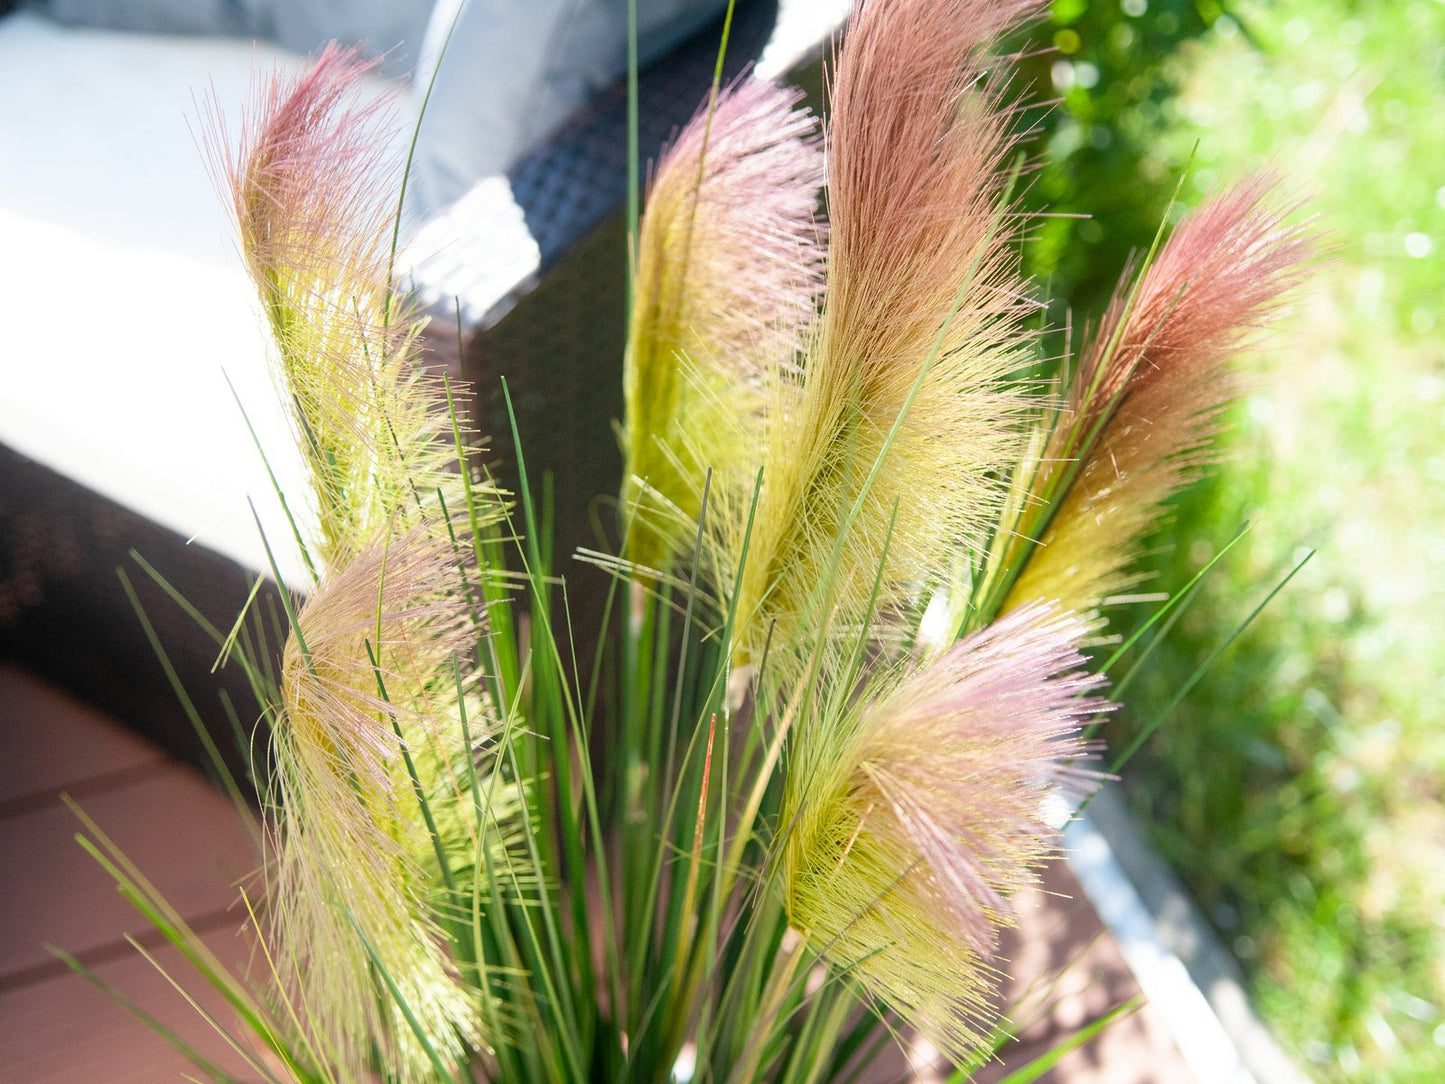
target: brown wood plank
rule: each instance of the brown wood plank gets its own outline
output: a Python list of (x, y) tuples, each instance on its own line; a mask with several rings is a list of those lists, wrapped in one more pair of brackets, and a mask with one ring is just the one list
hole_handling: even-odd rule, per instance
[[(1002, 947), (1005, 1001), (1018, 1007), (1013, 1014), (1019, 1038), (1002, 1051), (1004, 1065), (1015, 1070), (1060, 1045), (1109, 1010), (1140, 995), (1139, 987), (1112, 936), (1105, 930), (1066, 863), (1057, 860), (1046, 867), (1040, 885), (1015, 900), (1020, 927), (1005, 934)], [(1056, 1067), (1038, 1079), (1044, 1084), (1194, 1084), (1195, 1080), (1158, 1015), (1146, 1003), (1137, 1013), (1113, 1023), (1093, 1041), (1063, 1057)], [(1003, 1065), (992, 1065), (976, 1075), (977, 1084), (987, 1084), (1007, 1074)]]
[[(68, 971), (40, 982), (0, 993), (0, 1081), (30, 1084), (145, 1084), (181, 1080), (183, 1072), (201, 1076), (184, 1057), (144, 1023), (77, 974)], [(122, 958), (93, 968), (94, 973), (178, 1033), (209, 1058), (244, 1081), (260, 1078), (146, 960), (132, 949)], [(219, 1021), (232, 1028), (234, 1019), (227, 1005), (187, 969), (169, 945), (156, 956)], [(243, 970), (249, 949), (235, 928), (210, 934), (205, 941), (223, 962)]]
[[(0, 904), (0, 989), (39, 971), (54, 970), (56, 962), (43, 946), (47, 942), (78, 956), (121, 942), (124, 932), (143, 932), (147, 924), (117, 892), (113, 881), (73, 840), (81, 825), (69, 809), (55, 802), (0, 821), (0, 869), (6, 869), (8, 885)], [(190, 770), (168, 761), (149, 778), (91, 796), (80, 804), (156, 886), (181, 915), (192, 920), (220, 913), (237, 902), (236, 882), (257, 870), (258, 860), (249, 837), (228, 801)]]
[(104, 715), (13, 665), (0, 663), (0, 748), (4, 748), (4, 769), (0, 773), (0, 814), (54, 798), (63, 789), (79, 791), (100, 789), (108, 781), (127, 782), (143, 769), (163, 763), (165, 754)]

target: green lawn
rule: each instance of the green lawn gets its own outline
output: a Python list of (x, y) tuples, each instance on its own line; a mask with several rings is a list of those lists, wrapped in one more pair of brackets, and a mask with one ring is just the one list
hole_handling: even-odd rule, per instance
[(1248, 519), (1254, 527), (1174, 630), (1156, 668), (1132, 690), (1133, 726), (1142, 724), (1308, 547), (1318, 554), (1151, 740), (1126, 771), (1137, 809), (1251, 977), (1257, 1006), (1305, 1069), (1330, 1081), (1437, 1081), (1445, 1079), (1445, 461), (1445, 117), (1445, 4), (1435, 0), (1280, 0), (1240, 4), (1169, 62), (1180, 92), (1149, 123), (1158, 140), (1138, 169), (1158, 173), (1196, 153), (1183, 196), (1189, 203), (1223, 180), (1271, 163), (1308, 199), (1331, 251), (1312, 288), (1266, 342), (1267, 377), (1241, 407), (1229, 465), (1181, 505), (1174, 524), (1187, 540), (1166, 582), (1179, 583)]

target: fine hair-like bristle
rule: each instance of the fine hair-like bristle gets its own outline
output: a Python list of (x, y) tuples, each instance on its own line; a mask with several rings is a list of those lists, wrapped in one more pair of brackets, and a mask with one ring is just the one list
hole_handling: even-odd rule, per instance
[(1188, 214), (1132, 288), (1120, 290), (1098, 329), (1085, 345), (1068, 408), (1053, 435), (1046, 470), (1061, 471), (1080, 459), (1075, 477), (1048, 530), (1010, 596), (1010, 604), (1051, 598), (1088, 611), (1135, 581), (1129, 570), (1140, 540), (1161, 513), (1165, 501), (1195, 477), (1214, 456), (1211, 446), (1225, 408), (1238, 393), (1239, 382), (1231, 363), (1252, 332), (1267, 322), (1300, 279), (1312, 248), (1306, 233), (1285, 223), (1290, 206), (1277, 207), (1275, 179), (1258, 174)]
[(748, 457), (746, 430), (763, 405), (767, 378), (774, 369), (793, 365), (807, 339), (821, 285), (820, 223), (816, 220), (824, 167), (815, 118), (798, 107), (801, 93), (748, 77), (724, 90), (692, 119), (660, 160), (641, 224), (634, 281), (634, 302), (625, 367), (624, 502), (631, 508), (649, 492), (678, 514), (657, 520), (657, 509), (646, 507), (629, 552), (643, 566), (658, 563), (663, 549), (679, 549), (694, 533), (687, 523), (698, 515), (700, 484), (707, 469)]
[[(483, 891), (471, 863), (501, 842), (516, 793), (511, 785), (488, 786), (495, 800), (486, 841), (460, 809), (473, 801), (464, 782), (490, 772), (476, 749), (490, 737), (497, 715), (477, 688), (472, 659), (486, 627), (457, 564), (471, 547), (471, 532), (503, 514), (496, 490), (466, 484), (457, 456), (447, 388), (416, 362), (414, 318), (388, 282), (395, 185), (387, 107), (359, 85), (370, 66), (357, 52), (332, 45), (299, 78), (274, 77), (221, 170), (231, 186), (243, 251), (277, 347), (278, 377), (310, 478), (316, 522), (296, 525), (314, 581), (285, 642), (279, 703), (272, 708), (270, 953), (283, 991), (299, 992), (305, 1011), (297, 1040), (350, 1078), (361, 1079), (378, 1054), (404, 1078), (424, 1077), (440, 1058), (457, 1064), (482, 1043), (479, 994), (462, 982), (439, 924), (450, 890)], [(444, 837), (472, 857), (464, 864), (441, 858)]]
[[(430, 836), (418, 806), (417, 784), (428, 802), (448, 803), (446, 778), (470, 752), (460, 738), (454, 660), (465, 656), (473, 632), (449, 548), (422, 530), (366, 549), (339, 572), (324, 578), (300, 614), (283, 659), (283, 709), (274, 722), (273, 810), (275, 855), (270, 886), (273, 943), (307, 1005), (310, 1036), (337, 1063), (360, 1077), (376, 1044), (387, 1050), (389, 1062), (421, 1071), (428, 1057), (399, 1004), (408, 1005), (431, 1046), (457, 1059), (480, 1038), (479, 1012), (475, 997), (460, 984), (433, 915), (438, 879)], [(397, 985), (400, 999), (379, 997), (374, 956)], [(476, 735), (486, 734), (485, 714), (474, 704), (469, 714)]]
[(800, 379), (778, 380), (763, 447), (763, 486), (737, 608), (745, 623), (739, 661), (755, 658), (760, 641), (774, 628), (773, 644), (787, 644), (802, 622), (818, 626), (827, 613), (846, 625), (860, 619), (881, 563), (883, 607), (939, 576), (942, 553), (980, 549), (1002, 497), (997, 478), (1020, 447), (1027, 393), (1006, 378), (1020, 367), (1029, 341), (1020, 324), (1028, 304), (1012, 244), (1018, 227), (1005, 170), (1014, 145), (987, 49), (1018, 20), (1038, 8), (1034, 3), (901, 3), (865, 5), (850, 24), (836, 75), (828, 139), (830, 238), (824, 306)]
[(388, 277), (398, 175), (390, 156), (394, 123), (386, 101), (360, 85), (371, 66), (357, 51), (332, 45), (300, 76), (271, 78), (257, 110), (246, 116), (238, 147), (226, 148), (220, 132), (212, 132), (213, 153), (223, 156), (217, 167), (231, 191), (244, 256), (276, 345), (278, 377), (310, 478), (317, 529), (306, 554), (314, 571), (346, 561), (402, 518), (436, 514), (435, 499), (439, 487), (449, 508), (460, 508), (461, 498), (445, 395), (438, 378), (414, 364), (414, 336), (419, 327), (404, 298), (394, 295)]
[(1043, 798), (1055, 784), (1083, 791), (1091, 780), (1077, 765), (1085, 750), (1076, 734), (1083, 722), (1107, 705), (1094, 695), (1103, 682), (1085, 671), (1077, 645), (1090, 626), (1077, 617), (1033, 606), (1002, 619), (890, 684), (879, 680), (864, 695), (867, 701), (839, 715), (820, 717), (799, 729), (784, 802), (783, 880), (790, 920), (824, 956), (958, 1060), (976, 1052), (990, 1015), (986, 1002), (994, 977), (991, 962), (998, 927), (1010, 922), (1009, 897), (1034, 880), (1039, 863), (1054, 851), (1056, 834), (1043, 817)]

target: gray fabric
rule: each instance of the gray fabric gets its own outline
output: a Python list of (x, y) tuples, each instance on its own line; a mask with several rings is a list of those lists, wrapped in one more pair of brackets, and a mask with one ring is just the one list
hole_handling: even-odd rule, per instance
[[(419, 152), (412, 180), (417, 200), (412, 212), (421, 221), (462, 196), (479, 177), (498, 174), (599, 93), (626, 74), (628, 0), (442, 0), (434, 16), (424, 51), (430, 69), (449, 31), (451, 35), (419, 133)], [(726, 6), (726, 0), (638, 0), (639, 60), (644, 66), (690, 36)], [(419, 76), (416, 89), (418, 99), (425, 88)]]
[(266, 36), (263, 29), (267, 25), (257, 0), (22, 0), (20, 7), (41, 12), (63, 24), (136, 32), (221, 35), (228, 36)]
[(242, 0), (257, 7), (266, 9), (267, 28), (263, 35), (296, 52), (309, 53), (331, 39), (363, 46), (368, 55), (378, 60), (388, 74), (400, 76), (409, 74), (418, 62), (420, 44), (423, 40), (433, 7), (432, 0)]
[[(420, 224), (466, 193), (481, 177), (499, 174), (627, 70), (627, 0), (441, 0), (433, 6), (432, 0), (26, 0), (26, 5), (64, 23), (142, 32), (262, 37), (304, 54), (333, 39), (363, 46), (390, 75), (412, 75), (412, 104), (419, 111), (442, 45), (451, 34), (421, 126), (408, 200), (407, 219)], [(662, 56), (726, 7), (726, 0), (637, 0), (640, 63)]]
[(63, 24), (134, 32), (265, 38), (299, 53), (308, 53), (332, 39), (363, 46), (368, 55), (378, 60), (389, 75), (407, 75), (418, 60), (416, 49), (422, 42), (433, 6), (432, 0), (22, 0), (21, 6), (42, 13)]

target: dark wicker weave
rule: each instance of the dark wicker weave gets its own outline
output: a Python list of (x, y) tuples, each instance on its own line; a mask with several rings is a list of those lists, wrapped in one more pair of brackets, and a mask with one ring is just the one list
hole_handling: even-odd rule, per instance
[[(201, 742), (172, 692), (116, 572), (125, 569), (181, 680), (236, 769), (248, 760), (236, 742), (220, 697), (229, 697), (245, 730), (255, 726), (259, 712), (235, 666), (213, 675), (214, 644), (150, 579), (130, 556), (133, 549), (157, 567), (213, 624), (227, 629), (244, 603), (254, 575), (232, 560), (198, 545), (0, 445), (0, 654), (74, 690), (189, 760), (203, 761)], [(556, 554), (598, 541), (595, 527), (614, 520), (596, 495), (616, 492), (621, 464), (611, 424), (621, 411), (620, 367), (624, 334), (625, 249), (620, 209), (626, 189), (626, 87), (617, 85), (516, 166), (509, 179), (541, 252), (541, 281), (524, 284), (502, 303), (467, 327), (462, 370), (482, 393), (473, 417), (478, 430), (495, 438), (486, 454), (504, 481), (516, 478), (499, 378), (507, 378), (530, 470), (540, 496), (543, 472), (555, 477)], [(644, 165), (702, 103), (713, 78), (720, 22), (641, 74), (641, 148)], [(731, 79), (759, 54), (775, 23), (777, 0), (739, 4), (724, 73)], [(601, 576), (582, 569), (571, 595), (579, 626), (590, 627)], [(259, 612), (276, 633), (270, 614), (280, 614), (274, 593), (263, 596)], [(561, 558), (558, 571), (573, 572)]]

